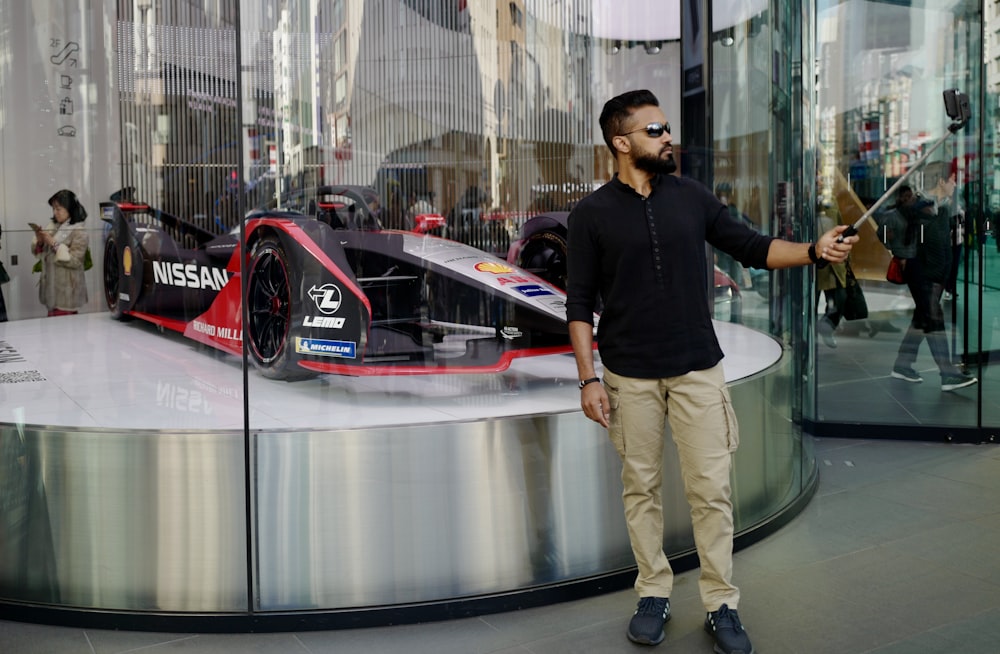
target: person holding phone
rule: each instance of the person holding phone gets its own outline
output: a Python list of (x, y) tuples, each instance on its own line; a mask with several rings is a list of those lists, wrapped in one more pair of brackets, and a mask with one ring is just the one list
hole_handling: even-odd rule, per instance
[(34, 232), (32, 251), (40, 262), (39, 300), (48, 309), (48, 316), (54, 316), (75, 314), (88, 300), (85, 277), (85, 263), (89, 240), (84, 224), (87, 212), (71, 190), (62, 189), (47, 200), (52, 210), (52, 220), (45, 226), (29, 223)]

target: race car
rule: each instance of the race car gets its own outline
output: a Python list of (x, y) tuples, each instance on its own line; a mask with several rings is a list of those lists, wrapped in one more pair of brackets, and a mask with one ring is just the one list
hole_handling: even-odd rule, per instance
[[(525, 222), (521, 229), (520, 238), (511, 243), (506, 260), (540, 277), (555, 287), (565, 290), (567, 278), (567, 262), (568, 212), (554, 211), (536, 215)], [(718, 266), (714, 266), (713, 276), (714, 296), (714, 316), (717, 320), (739, 322), (742, 318), (742, 297), (739, 285)]]
[(418, 202), (411, 206), (403, 216), (386, 216), (382, 198), (373, 186), (341, 184), (297, 189), (270, 200), (265, 207), (269, 210), (291, 211), (304, 213), (340, 229), (384, 229), (389, 222), (390, 228), (399, 228), (418, 233), (425, 233), (443, 236), (446, 219), (427, 202)]
[(506, 369), (515, 357), (571, 352), (566, 325), (564, 292), (534, 275), (469, 246), (435, 236), (383, 229), (360, 208), (341, 201), (318, 209), (319, 215), (273, 210), (251, 212), (240, 227), (218, 235), (195, 223), (119, 197), (117, 201), (101, 203), (102, 219), (108, 223), (103, 262), (104, 297), (111, 316), (120, 320), (137, 318), (180, 333), (193, 340), (235, 355), (242, 355), (245, 344), (249, 359), (264, 377), (292, 380), (328, 373), (352, 375), (493, 372)]

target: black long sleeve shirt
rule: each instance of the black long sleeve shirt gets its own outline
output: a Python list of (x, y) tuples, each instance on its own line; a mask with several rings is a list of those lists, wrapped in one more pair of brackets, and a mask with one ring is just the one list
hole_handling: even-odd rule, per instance
[(596, 337), (603, 364), (619, 375), (641, 378), (671, 377), (714, 366), (724, 357), (714, 330), (709, 307), (706, 241), (748, 267), (766, 268), (767, 251), (773, 239), (732, 218), (725, 206), (698, 181), (667, 175), (653, 176), (649, 198), (644, 198), (616, 177), (579, 202), (568, 217), (568, 250), (567, 319), (591, 323), (598, 296), (604, 301)]

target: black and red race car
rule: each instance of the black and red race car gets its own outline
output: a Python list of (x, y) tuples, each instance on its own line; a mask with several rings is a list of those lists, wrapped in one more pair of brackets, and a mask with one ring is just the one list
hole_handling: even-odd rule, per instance
[(366, 213), (365, 198), (346, 193), (316, 209), (316, 214), (272, 210), (251, 212), (240, 228), (218, 235), (192, 222), (155, 210), (145, 203), (120, 199), (101, 204), (102, 217), (108, 224), (103, 262), (104, 294), (109, 312), (116, 319), (136, 318), (182, 333), (188, 338), (238, 356), (246, 346), (248, 357), (265, 377), (290, 380), (328, 373), (355, 375), (501, 371), (516, 357), (570, 352), (563, 291), (517, 267), (466, 245), (430, 235), (381, 229), (376, 216)]

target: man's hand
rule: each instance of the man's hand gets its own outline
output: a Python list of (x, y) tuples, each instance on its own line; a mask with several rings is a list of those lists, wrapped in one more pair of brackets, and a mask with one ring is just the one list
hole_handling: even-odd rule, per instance
[(859, 242), (859, 236), (855, 235), (844, 238), (842, 242), (838, 241), (839, 236), (849, 227), (846, 225), (839, 225), (820, 236), (815, 245), (817, 256), (832, 263), (840, 263), (846, 260), (851, 251), (853, 244)]
[(608, 396), (602, 384), (598, 382), (585, 385), (581, 391), (581, 406), (586, 416), (590, 419), (598, 423), (607, 429), (610, 410), (610, 405)]

